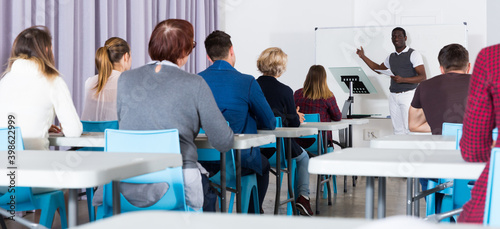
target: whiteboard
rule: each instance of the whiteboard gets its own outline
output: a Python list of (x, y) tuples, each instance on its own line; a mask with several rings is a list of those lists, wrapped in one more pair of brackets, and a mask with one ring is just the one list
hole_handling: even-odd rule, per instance
[[(356, 48), (363, 46), (366, 56), (378, 64), (383, 63), (386, 57), (395, 50), (391, 40), (391, 30), (398, 26), (382, 26), (372, 27), (338, 27), (316, 28), (315, 33), (316, 42), (315, 63), (324, 66), (327, 71), (329, 88), (332, 90), (337, 100), (338, 107), (342, 107), (348, 96), (335, 81), (331, 73), (328, 69), (332, 67), (361, 67), (373, 84), (378, 92), (377, 94), (363, 95), (355, 95), (355, 100), (352, 109), (353, 114), (380, 114), (383, 118), (389, 115), (388, 101), (390, 81), (390, 77), (378, 74), (373, 71), (360, 59), (356, 53)], [(462, 45), (467, 49), (467, 30), (466, 23), (461, 23), (452, 25), (413, 25), (399, 26), (405, 29), (407, 37), (407, 46), (416, 50), (422, 55), (427, 77), (428, 79), (434, 76), (441, 74), (437, 57), (440, 50), (446, 45), (453, 43), (457, 43)]]

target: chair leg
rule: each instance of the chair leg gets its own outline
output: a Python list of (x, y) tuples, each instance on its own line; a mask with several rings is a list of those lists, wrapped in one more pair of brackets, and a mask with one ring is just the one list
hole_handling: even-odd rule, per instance
[(0, 225), (2, 228), (3, 229), (7, 229), (5, 222), (2, 215), (0, 215)]
[(344, 176), (344, 193), (348, 192), (347, 191), (346, 187), (347, 187), (346, 183), (347, 185), (347, 176)]
[(321, 175), (317, 175), (317, 179), (316, 196), (316, 215), (319, 215), (320, 214), (319, 207), (320, 194), (321, 188)]
[(61, 221), (61, 228), (67, 228), (68, 226), (66, 217), (66, 213), (64, 205), (65, 205), (64, 200), (64, 196), (62, 192), (51, 195), (43, 196), (38, 199), (37, 204), (38, 207), (48, 207), (43, 209), (40, 216), (40, 220), (39, 224), (40, 224), (48, 228), (52, 228), (52, 223), (54, 220), (54, 216), (57, 210), (59, 210)]
[(336, 195), (337, 193), (337, 184), (336, 175), (333, 175), (332, 178), (333, 185), (332, 183), (333, 187), (333, 190)]
[(93, 205), (92, 207), (92, 202), (94, 190), (93, 188), (87, 188), (86, 190), (87, 202), (89, 218), (89, 222), (91, 222), (95, 221), (95, 210)]
[(332, 197), (330, 183), (330, 176), (326, 176), (328, 180), (328, 182), (324, 183), (327, 185), (328, 199), (328, 205), (331, 206), (332, 204)]

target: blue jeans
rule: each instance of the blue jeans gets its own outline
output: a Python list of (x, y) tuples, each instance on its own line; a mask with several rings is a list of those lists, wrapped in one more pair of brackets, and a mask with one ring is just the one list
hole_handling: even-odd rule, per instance
[(309, 161), (309, 157), (307, 153), (304, 149), (302, 149), (302, 153), (298, 156), (294, 158), (296, 161), (297, 166), (296, 185), (297, 193), (296, 197), (298, 198), (301, 195), (305, 195), (303, 196), (309, 197), (310, 192), (309, 185), (309, 176), (308, 169)]

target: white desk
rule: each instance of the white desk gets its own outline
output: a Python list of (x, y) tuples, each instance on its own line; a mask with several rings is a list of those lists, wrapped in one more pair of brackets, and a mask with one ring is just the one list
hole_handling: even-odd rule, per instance
[(49, 146), (55, 146), (78, 147), (104, 147), (105, 143), (104, 134), (103, 132), (84, 132), (81, 136), (77, 137), (67, 137), (60, 134), (49, 133)]
[[(400, 149), (349, 148), (340, 151), (311, 158), (309, 162), (309, 172), (313, 174), (331, 174), (350, 175), (367, 176), (365, 218), (373, 218), (374, 198), (374, 176), (385, 181), (383, 177), (398, 177), (417, 178), (421, 177), (434, 178), (471, 179), (477, 179), (484, 169), (485, 163), (468, 163), (463, 160), (459, 151), (455, 150)], [(385, 182), (379, 184), (379, 217), (381, 217), (380, 212), (384, 212), (385, 217)]]
[[(83, 188), (93, 187), (140, 175), (162, 170), (168, 167), (173, 167), (182, 166), (182, 158), (180, 154), (161, 154), (139, 153), (113, 153), (86, 151), (54, 151), (32, 150), (27, 150), (23, 151), (16, 151), (16, 180), (16, 186), (23, 187), (70, 188), (70, 195), (68, 206), (69, 226), (75, 226), (77, 222), (77, 190)], [(7, 151), (0, 151), (0, 171), (1, 174), (7, 174), (12, 170), (7, 163)], [(4, 186), (8, 186), (10, 181), (8, 176), (0, 176), (0, 185)], [(113, 196), (119, 195), (119, 189), (113, 189)], [(119, 202), (113, 205), (119, 208)]]
[(276, 189), (275, 206), (274, 213), (276, 216), (279, 212), (279, 206), (286, 203), (291, 202), (292, 210), (292, 214), (296, 215), (295, 199), (293, 191), (295, 189), (292, 185), (292, 179), (290, 167), (285, 171), (288, 174), (287, 177), (289, 198), (282, 203), (280, 200), (281, 186), (281, 149), (281, 138), (286, 138), (287, 144), (289, 150), (285, 152), (287, 163), (290, 166), (292, 163), (292, 157), (291, 146), (293, 138), (301, 137), (305, 136), (314, 135), (318, 133), (318, 128), (309, 128), (287, 127), (280, 127), (273, 130), (258, 130), (258, 134), (270, 134), (275, 135), (277, 139), (276, 148), (277, 149), (276, 154)]
[[(418, 135), (394, 135), (386, 136), (370, 141), (370, 148), (393, 149), (416, 149), (437, 150), (441, 149), (445, 150), (447, 149), (452, 150), (457, 148), (456, 136), (430, 135), (431, 134), (425, 135), (420, 134)], [(407, 215), (419, 215), (419, 199), (415, 198), (421, 193), (419, 189), (419, 178), (408, 177), (407, 182)], [(384, 183), (386, 178), (379, 179), (379, 187), (381, 182)], [(379, 211), (379, 217), (381, 216)]]
[[(237, 211), (241, 213), (241, 150), (259, 146), (275, 142), (276, 140), (275, 135), (261, 134), (237, 134), (234, 138), (233, 146), (232, 148), (236, 150), (235, 158), (236, 164), (236, 182), (238, 190), (236, 194), (237, 198)], [(59, 135), (49, 135), (49, 141), (51, 146), (89, 147), (105, 147), (104, 132), (91, 132), (82, 134), (80, 137), (66, 137)], [(221, 188), (222, 193), (226, 193), (225, 152), (221, 152)], [(199, 134), (195, 140), (195, 143), (198, 148), (213, 148), (208, 141), (208, 137), (204, 134)], [(221, 210), (226, 212), (226, 200), (225, 195), (221, 195)]]
[(349, 124), (345, 122), (305, 122), (300, 125), (300, 128), (316, 128), (320, 131), (333, 131), (345, 129), (349, 127)]
[(373, 148), (399, 149), (456, 149), (456, 136), (430, 135), (389, 135), (376, 139), (370, 140), (370, 147)]
[(197, 229), (201, 228), (212, 229), (234, 229), (236, 224), (239, 229), (269, 228), (274, 227), (293, 229), (316, 228), (341, 228), (364, 229), (387, 228), (395, 228), (418, 229), (422, 228), (435, 229), (479, 229), (486, 228), (481, 225), (465, 224), (433, 224), (418, 219), (406, 217), (392, 217), (382, 220), (373, 221), (369, 220), (349, 218), (303, 217), (294, 217), (263, 215), (222, 214), (206, 213), (201, 214), (169, 211), (138, 211), (118, 215), (88, 224), (79, 226), (78, 229), (97, 229), (120, 228), (167, 228), (165, 227), (188, 229)]
[(346, 123), (350, 125), (360, 125), (369, 123), (369, 119), (365, 118), (361, 118), (359, 119), (343, 119), (340, 121), (338, 122), (342, 123)]

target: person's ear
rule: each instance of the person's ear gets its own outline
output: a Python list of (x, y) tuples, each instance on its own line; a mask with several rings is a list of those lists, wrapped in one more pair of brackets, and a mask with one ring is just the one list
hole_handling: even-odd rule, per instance
[(440, 66), (440, 68), (441, 74), (445, 74), (445, 70), (443, 66)]
[(235, 46), (231, 46), (229, 50), (229, 52), (230, 56), (234, 56), (235, 54), (234, 55), (234, 51), (233, 47)]
[(471, 69), (471, 63), (469, 62), (467, 67), (466, 74), (469, 74)]

